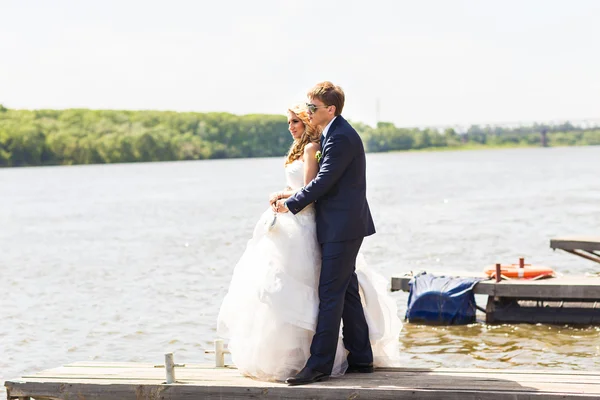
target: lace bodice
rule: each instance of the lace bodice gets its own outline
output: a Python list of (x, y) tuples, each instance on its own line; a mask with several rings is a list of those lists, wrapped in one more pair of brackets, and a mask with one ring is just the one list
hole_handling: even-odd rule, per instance
[(295, 190), (299, 189), (304, 186), (304, 162), (299, 159), (285, 166), (286, 183), (289, 187)]

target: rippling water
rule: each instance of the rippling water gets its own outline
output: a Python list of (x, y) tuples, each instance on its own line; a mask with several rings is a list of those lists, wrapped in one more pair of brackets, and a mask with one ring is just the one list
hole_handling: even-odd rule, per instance
[[(190, 162), (0, 169), (0, 322), (0, 381), (65, 363), (88, 360), (161, 362), (165, 352), (174, 351), (177, 362), (212, 362), (203, 352), (213, 346), (216, 316), (234, 266), (243, 251), (258, 216), (266, 208), (267, 194), (284, 186), (282, 158)], [(564, 274), (598, 273), (599, 265), (549, 248), (549, 238), (559, 235), (600, 235), (600, 147), (576, 148), (528, 149), (457, 152), (368, 154), (368, 193), (378, 233), (366, 239), (363, 248), (368, 263), (387, 277), (417, 270), (480, 272), (483, 266), (498, 262), (515, 262), (520, 255), (534, 263), (551, 265)], [(600, 369), (600, 328), (539, 325), (487, 325), (480, 323), (461, 327), (430, 327), (406, 324), (399, 342), (408, 367), (446, 367)], [(394, 293), (402, 316), (406, 308), (406, 293)]]

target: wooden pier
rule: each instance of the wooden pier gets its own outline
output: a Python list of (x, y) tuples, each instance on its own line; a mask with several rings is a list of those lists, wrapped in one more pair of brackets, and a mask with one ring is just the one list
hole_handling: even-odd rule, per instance
[[(600, 277), (567, 277), (536, 280), (530, 280), (514, 279), (497, 282), (493, 280), (482, 281), (476, 284), (473, 289), (474, 294), (488, 295), (488, 301), (485, 309), (487, 323), (541, 323), (600, 324)], [(410, 291), (409, 283), (412, 276), (391, 277), (391, 291)]]
[(560, 249), (584, 258), (588, 260), (600, 263), (600, 237), (592, 237), (577, 236), (573, 237), (553, 238), (550, 242), (550, 247), (555, 250)]
[(463, 369), (421, 369), (401, 368), (379, 369), (373, 374), (350, 374), (324, 382), (310, 385), (290, 387), (284, 384), (258, 381), (244, 377), (234, 368), (219, 368), (203, 365), (186, 365), (175, 369), (176, 384), (165, 384), (165, 366), (137, 363), (78, 362), (61, 367), (47, 370), (5, 382), (9, 400), (41, 399), (45, 400), (70, 399), (117, 400), (238, 399), (431, 399), (465, 400), (474, 399), (499, 400), (528, 400), (600, 398), (600, 371), (515, 370)]

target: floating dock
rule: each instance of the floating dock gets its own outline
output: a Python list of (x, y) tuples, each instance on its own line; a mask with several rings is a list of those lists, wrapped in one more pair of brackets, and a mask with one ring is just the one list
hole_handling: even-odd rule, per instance
[(176, 383), (165, 384), (165, 367), (139, 363), (80, 362), (47, 370), (5, 382), (9, 400), (24, 399), (130, 400), (253, 399), (433, 399), (466, 400), (475, 399), (498, 400), (528, 400), (600, 398), (600, 371), (577, 371), (537, 370), (533, 371), (476, 369), (440, 369), (397, 368), (379, 369), (371, 374), (350, 374), (321, 383), (291, 387), (284, 384), (258, 381), (243, 376), (234, 368), (217, 368), (205, 365), (187, 365), (175, 368)]
[[(552, 278), (537, 280), (526, 280), (514, 279), (497, 282), (490, 280), (478, 282), (473, 289), (473, 293), (488, 296), (485, 312), (487, 323), (543, 323), (566, 324), (584, 324), (589, 325), (600, 324), (600, 277), (573, 277), (571, 278)], [(409, 283), (412, 276), (391, 277), (391, 291), (410, 291)]]
[[(538, 323), (600, 325), (600, 275), (596, 276), (566, 277), (555, 277), (537, 280), (531, 279), (484, 280), (477, 283), (473, 288), (474, 294), (487, 295), (488, 299), (485, 310), (486, 323)], [(550, 245), (551, 249), (560, 249), (592, 261), (600, 262), (600, 237), (585, 237), (580, 236), (550, 239)], [(391, 277), (391, 291), (410, 291), (409, 283), (413, 276)], [(500, 265), (496, 264), (496, 274), (500, 276)], [(524, 266), (524, 260), (520, 259), (520, 266)]]

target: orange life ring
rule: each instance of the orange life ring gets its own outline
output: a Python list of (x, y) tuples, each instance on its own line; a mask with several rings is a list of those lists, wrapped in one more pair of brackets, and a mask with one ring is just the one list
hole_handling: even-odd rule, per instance
[[(501, 270), (500, 274), (509, 278), (514, 278), (531, 279), (545, 277), (550, 277), (554, 275), (554, 272), (552, 268), (545, 266), (534, 266), (530, 264), (526, 264), (521, 268), (519, 264), (512, 264), (508, 265), (501, 265)], [(484, 272), (487, 276), (492, 278), (496, 276), (496, 265), (485, 267)]]

